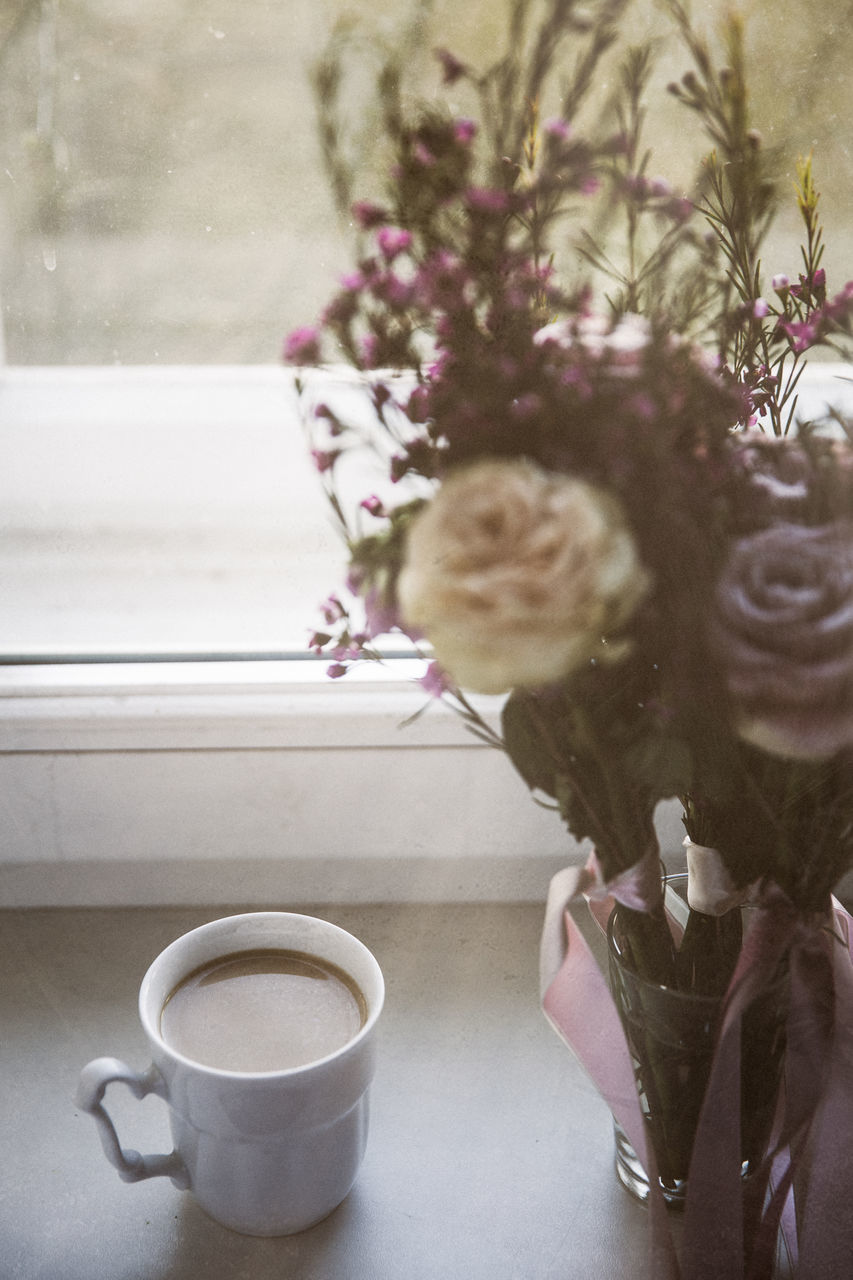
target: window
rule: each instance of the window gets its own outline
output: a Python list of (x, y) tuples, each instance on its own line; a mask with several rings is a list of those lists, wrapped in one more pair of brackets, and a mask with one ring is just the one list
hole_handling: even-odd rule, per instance
[[(307, 70), (344, 6), (328, 0), (7, 0), (0, 14), (0, 288), (7, 365), (0, 375), (0, 656), (0, 891), (5, 901), (146, 900), (283, 886), (285, 864), (302, 893), (404, 891), (407, 874), (446, 854), (448, 877), (409, 883), (413, 895), (541, 893), (544, 870), (565, 860), (564, 834), (506, 781), (507, 766), (436, 709), (403, 736), (395, 727), (422, 703), (401, 669), (329, 685), (304, 649), (319, 600), (338, 583), (343, 558), (305, 456), (288, 373), (276, 364), (284, 333), (315, 316), (349, 257), (348, 228), (337, 221), (322, 171)], [(850, 244), (849, 68), (852, 36), (843, 0), (825, 0), (820, 23), (807, 24), (793, 0), (747, 4), (757, 116), (790, 157), (813, 150), (833, 260)], [(479, 60), (501, 31), (504, 7), (485, 0), (460, 8), (446, 0), (404, 9), (392, 0), (359, 6), (371, 26), (351, 86), (357, 127), (379, 41), (413, 20), (428, 83), (430, 47), (440, 42)], [(788, 212), (767, 249), (774, 269), (796, 271), (796, 218)], [(673, 132), (662, 88), (658, 162), (665, 171)], [(807, 392), (819, 400), (843, 384), (818, 369)], [(636, 37), (653, 28), (655, 4), (637, 0)], [(660, 80), (679, 74), (684, 59), (668, 51)], [(235, 879), (231, 857), (254, 866), (254, 881)], [(377, 788), (373, 751), (396, 789)], [(517, 854), (535, 849), (520, 891)], [(430, 795), (459, 799), (443, 805), (439, 826)], [(329, 819), (324, 832), (311, 817), (319, 805)], [(414, 861), (390, 872), (402, 851)], [(206, 890), (194, 872), (205, 861)]]
[[(320, 598), (338, 582), (341, 556), (305, 458), (286, 373), (276, 368), (283, 335), (316, 315), (350, 256), (349, 229), (336, 218), (323, 171), (309, 77), (311, 66), (343, 10), (340, 0), (154, 0), (143, 6), (117, 0), (9, 0), (0, 19), (0, 134), (4, 159), (0, 183), (0, 285), (8, 365), (2, 389), (0, 586), (10, 606), (0, 648), (6, 658), (164, 656), (303, 653)], [(844, 128), (851, 35), (841, 0), (828, 0), (819, 25), (804, 26), (801, 12), (788, 0), (779, 7), (746, 4), (756, 115), (771, 140), (784, 140), (786, 163), (813, 149), (833, 262), (850, 240), (849, 201), (853, 170)], [(423, 60), (424, 90), (437, 84), (429, 52), (439, 42), (484, 62), (502, 37), (505, 6), (479, 2), (464, 9), (436, 0), (431, 5), (359, 4), (354, 10), (365, 24), (347, 87), (358, 139), (381, 44), (410, 27)], [(650, 132), (659, 166), (677, 179), (684, 128), (675, 129), (665, 85), (687, 62), (673, 45), (664, 50)], [(797, 271), (798, 227), (793, 197), (766, 252), (767, 270)], [(656, 32), (660, 14), (652, 0), (637, 0), (632, 38)]]

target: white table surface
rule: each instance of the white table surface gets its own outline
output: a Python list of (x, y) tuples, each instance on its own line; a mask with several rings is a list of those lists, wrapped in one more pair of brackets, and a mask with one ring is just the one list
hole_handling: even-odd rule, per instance
[[(538, 1010), (537, 951), (541, 912), (535, 904), (323, 907), (314, 911), (359, 935), (378, 957), (388, 982), (379, 1067), (371, 1094), (371, 1129), (365, 1161), (350, 1197), (324, 1223), (298, 1236), (270, 1239), (245, 1238), (212, 1222), (167, 1179), (124, 1185), (102, 1154), (94, 1122), (72, 1103), (78, 1071), (87, 1060), (103, 1054), (118, 1055), (140, 1069), (149, 1063), (136, 1012), (137, 989), (147, 965), (168, 942), (199, 923), (247, 907), (233, 903), (219, 908), (0, 910), (0, 1056), (5, 1087), (0, 1126), (4, 1156), (0, 1184), (0, 1275), (11, 1280), (348, 1280), (643, 1280), (647, 1214), (616, 1182), (609, 1112)], [(164, 1103), (153, 1097), (137, 1103), (121, 1085), (112, 1085), (107, 1099), (124, 1145), (151, 1152), (170, 1149)], [(259, 905), (287, 910), (286, 902)]]

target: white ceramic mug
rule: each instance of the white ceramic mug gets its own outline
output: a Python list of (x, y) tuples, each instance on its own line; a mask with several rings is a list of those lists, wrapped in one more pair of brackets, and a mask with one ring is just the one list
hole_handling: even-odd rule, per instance
[[(251, 1235), (284, 1235), (304, 1230), (328, 1215), (347, 1196), (361, 1163), (367, 1136), (369, 1087), (375, 1067), (376, 1025), (383, 1005), (384, 985), (381, 969), (370, 951), (349, 933), (322, 919), (290, 913), (258, 912), (219, 919), (191, 931), (168, 946), (150, 966), (140, 986), (139, 1014), (154, 1060), (149, 1070), (138, 1072), (116, 1058), (98, 1058), (82, 1069), (76, 1103), (95, 1118), (105, 1153), (126, 1182), (167, 1175), (178, 1188), (188, 1189), (208, 1215), (227, 1227)], [(223, 1070), (198, 1063), (171, 1049), (160, 1034), (160, 1015), (166, 1000), (184, 978), (202, 965), (235, 952), (262, 949), (286, 949), (309, 953), (341, 968), (356, 982), (367, 1002), (366, 1020), (357, 1034), (336, 1052), (303, 1066), (275, 1072), (249, 1073)], [(144, 1155), (122, 1148), (103, 1102), (105, 1088), (112, 1081), (124, 1082), (138, 1099), (153, 1093), (167, 1101), (175, 1149), (168, 1155)]]

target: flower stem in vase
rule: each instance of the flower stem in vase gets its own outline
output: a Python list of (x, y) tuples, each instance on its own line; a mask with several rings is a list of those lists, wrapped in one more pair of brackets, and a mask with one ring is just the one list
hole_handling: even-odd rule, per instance
[(690, 910), (678, 953), (678, 985), (680, 989), (702, 995), (722, 997), (725, 993), (735, 969), (742, 944), (743, 928), (740, 910), (735, 909), (720, 916), (711, 916), (695, 910)]
[[(661, 1189), (668, 1204), (683, 1208), (695, 1137), (715, 1055), (718, 1029), (724, 1011), (726, 994), (739, 959), (744, 933), (744, 909), (734, 908), (717, 917), (685, 908), (680, 944), (671, 943), (671, 968), (666, 980), (648, 962), (647, 930), (639, 929), (639, 947), (634, 935), (637, 913), (618, 905), (612, 914), (608, 932), (611, 984), (632, 1056), (639, 1098), (656, 1158)], [(761, 1160), (772, 1122), (784, 1055), (787, 996), (786, 974), (780, 973), (746, 1010), (742, 1022), (740, 1114), (741, 1118), (741, 1172), (751, 1173)], [(617, 1167), (624, 1185), (641, 1198), (649, 1191), (627, 1161), (624, 1139), (617, 1132)]]
[(662, 903), (649, 911), (639, 911), (622, 905), (618, 907), (620, 926), (620, 944), (623, 950), (624, 963), (639, 977), (648, 982), (668, 986), (677, 986), (677, 954)]

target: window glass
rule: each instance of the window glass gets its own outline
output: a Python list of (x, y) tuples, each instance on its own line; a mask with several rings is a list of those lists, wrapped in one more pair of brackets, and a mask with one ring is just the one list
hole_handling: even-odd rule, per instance
[[(510, 0), (401, 4), (396, 0), (96, 0), (5, 0), (0, 9), (0, 231), (7, 358), (13, 363), (60, 364), (269, 362), (277, 360), (282, 334), (315, 315), (347, 260), (347, 228), (337, 221), (322, 170), (308, 71), (340, 18), (363, 21), (359, 65), (350, 85), (352, 124), (365, 116), (365, 90), (382, 44), (411, 25), (428, 86), (431, 48), (439, 43), (484, 63), (495, 50)], [(829, 246), (847, 238), (853, 167), (848, 138), (853, 92), (849, 69), (853, 41), (847, 0), (825, 0), (814, 10), (792, 0), (745, 0), (755, 118), (768, 140), (785, 144), (785, 170), (792, 180), (795, 156), (814, 150), (817, 181), (822, 187)], [(679, 178), (686, 128), (665, 94), (665, 82), (687, 66), (683, 53), (665, 49), (652, 137), (663, 176)], [(637, 0), (626, 23), (638, 40), (661, 26), (656, 0)], [(790, 270), (795, 214), (781, 218), (771, 270)], [(693, 5), (697, 23), (712, 26), (721, 6), (707, 0)]]

